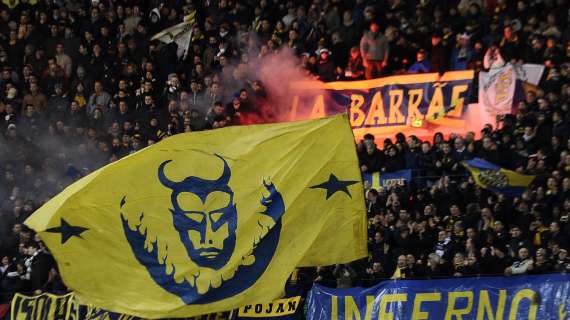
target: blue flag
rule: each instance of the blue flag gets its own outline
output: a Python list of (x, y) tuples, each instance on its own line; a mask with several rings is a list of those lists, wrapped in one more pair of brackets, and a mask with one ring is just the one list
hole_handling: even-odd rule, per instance
[(534, 176), (525, 175), (509, 170), (502, 168), (499, 166), (479, 158), (473, 158), (475, 159), (464, 161), (463, 164), (472, 176), (475, 182), (479, 187), (490, 190), (490, 191), (503, 194), (507, 196), (520, 196), (528, 187), (534, 179)]
[(349, 319), (368, 319), (372, 320), (389, 319), (397, 320), (420, 319), (506, 319), (521, 320), (525, 319), (556, 320), (567, 320), (570, 313), (570, 304), (568, 300), (570, 293), (570, 276), (563, 274), (508, 277), (457, 278), (434, 280), (414, 280), (384, 281), (370, 288), (357, 288), (335, 289), (314, 285), (307, 298), (308, 320)]

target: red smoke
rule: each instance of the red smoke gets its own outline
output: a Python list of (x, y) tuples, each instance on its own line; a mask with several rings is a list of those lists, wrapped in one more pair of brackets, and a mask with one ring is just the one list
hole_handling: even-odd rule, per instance
[[(248, 65), (247, 75), (249, 79), (260, 80), (267, 94), (266, 97), (257, 101), (256, 106), (257, 114), (242, 115), (240, 122), (242, 124), (250, 124), (280, 122), (290, 121), (289, 114), (293, 101), (290, 88), (291, 83), (300, 81), (321, 82), (312, 78), (302, 69), (300, 60), (289, 48), (285, 48), (276, 53), (272, 53), (262, 57), (253, 57)], [(316, 89), (313, 94), (320, 94)]]

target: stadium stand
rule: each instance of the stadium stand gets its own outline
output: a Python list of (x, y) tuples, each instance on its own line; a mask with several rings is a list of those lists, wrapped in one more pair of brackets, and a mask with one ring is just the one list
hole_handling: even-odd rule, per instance
[[(241, 72), (257, 59), (289, 49), (300, 59), (295, 64), (309, 77), (325, 81), (369, 79), (394, 74), (486, 69), (484, 61), (486, 51), (498, 52), (506, 62), (544, 64), (546, 69), (536, 92), (529, 92), (512, 113), (481, 129), (482, 139), (475, 139), (475, 133), (464, 136), (434, 134), (433, 142), (399, 134), (378, 149), (370, 135), (358, 143), (361, 171), (386, 173), (411, 168), (414, 183), (408, 186), (367, 190), (369, 258), (349, 264), (300, 270), (297, 280), (308, 287), (314, 282), (336, 287), (370, 286), (384, 279), (414, 279), (492, 275), (510, 275), (570, 272), (570, 112), (570, 8), (567, 0), (518, 1), (510, 0), (388, 0), (380, 1), (354, 0), (274, 1), (270, 0), (142, 1), (85, 1), (3, 0), (0, 6), (0, 293), (1, 303), (9, 302), (13, 293), (66, 292), (53, 258), (40, 240), (22, 223), (33, 211), (72, 182), (94, 170), (172, 135), (265, 120), (267, 92), (262, 81)], [(537, 176), (531, 187), (518, 197), (508, 197), (479, 188), (460, 162), (477, 157), (517, 172)], [(155, 34), (190, 17), (195, 17), (189, 49), (179, 60), (175, 43), (165, 44), (149, 39)]]

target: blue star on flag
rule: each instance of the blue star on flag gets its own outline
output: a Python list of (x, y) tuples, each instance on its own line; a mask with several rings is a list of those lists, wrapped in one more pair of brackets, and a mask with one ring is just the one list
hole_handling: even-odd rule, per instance
[(351, 199), (351, 195), (347, 187), (357, 183), (359, 181), (347, 180), (339, 180), (335, 175), (331, 173), (328, 180), (320, 184), (309, 187), (309, 188), (314, 189), (323, 189), (327, 191), (326, 196), (327, 200), (337, 192), (341, 191), (347, 194)]
[(76, 226), (71, 225), (61, 217), (60, 226), (47, 229), (46, 232), (53, 233), (61, 233), (61, 244), (65, 243), (72, 237), (77, 237), (81, 238), (81, 234), (89, 229), (87, 228)]

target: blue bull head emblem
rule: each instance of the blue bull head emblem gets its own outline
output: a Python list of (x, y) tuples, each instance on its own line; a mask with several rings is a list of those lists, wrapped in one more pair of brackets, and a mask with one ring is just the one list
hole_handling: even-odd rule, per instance
[(174, 182), (165, 177), (164, 168), (171, 160), (165, 161), (159, 166), (158, 173), (159, 181), (167, 188), (172, 189), (171, 200), (173, 206), (171, 210), (173, 217), (175, 230), (177, 230), (190, 258), (201, 267), (208, 267), (218, 270), (228, 262), (234, 250), (236, 241), (237, 213), (233, 200), (234, 194), (228, 184), (231, 176), (231, 171), (225, 159), (218, 156), (224, 163), (222, 175), (216, 180), (207, 180), (197, 177), (190, 176), (180, 182)]
[[(261, 197), (260, 204), (266, 209), (254, 214), (257, 230), (246, 239), (236, 239), (239, 215), (237, 205), (234, 201), (234, 192), (229, 185), (232, 173), (227, 161), (219, 155), (214, 155), (224, 163), (221, 175), (216, 180), (209, 180), (190, 175), (181, 181), (174, 181), (166, 176), (165, 168), (172, 160), (163, 161), (157, 169), (158, 181), (163, 186), (171, 190), (169, 207), (173, 223), (172, 227), (178, 234), (188, 257), (197, 267), (193, 274), (176, 274), (177, 270), (188, 270), (168, 260), (169, 255), (180, 256), (181, 252), (168, 252), (168, 243), (158, 233), (151, 246), (145, 246), (148, 231), (157, 223), (170, 223), (170, 219), (156, 219), (147, 221), (142, 212), (140, 220), (133, 231), (129, 226), (129, 221), (123, 213), (121, 215), (124, 233), (138, 262), (146, 268), (153, 281), (169, 292), (178, 296), (187, 304), (200, 304), (214, 302), (237, 294), (252, 286), (263, 273), (272, 259), (278, 245), (285, 206), (283, 199), (273, 183), (263, 181), (263, 187), (270, 195)], [(234, 257), (235, 248), (239, 245), (252, 249), (248, 255), (243, 257)], [(128, 200), (124, 196), (120, 204), (122, 211)], [(166, 248), (166, 256), (159, 252), (159, 247)], [(183, 278), (182, 282), (175, 280), (175, 274), (177, 279)]]

